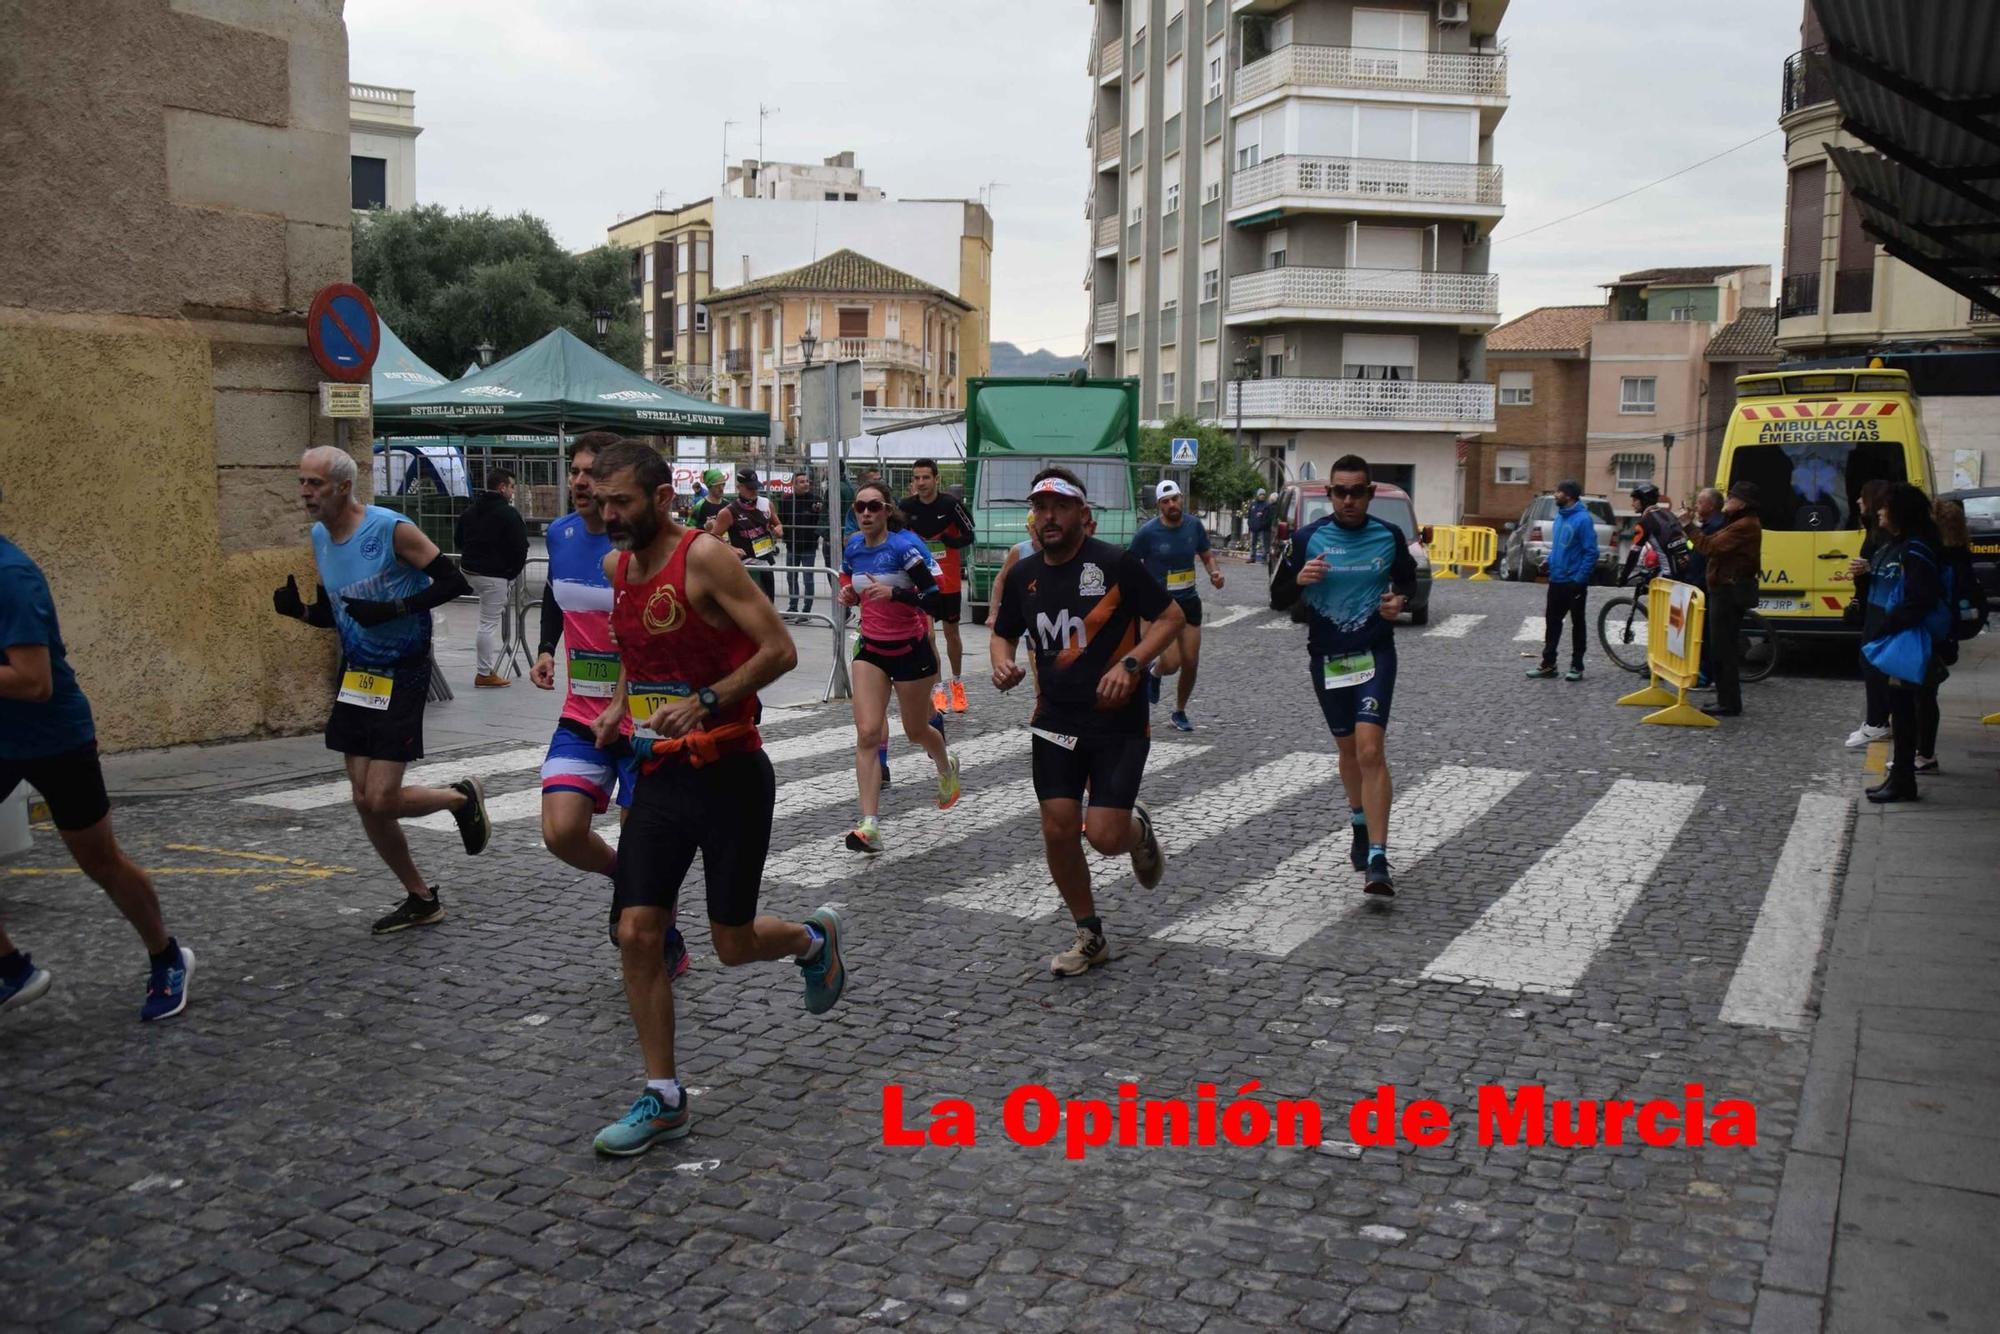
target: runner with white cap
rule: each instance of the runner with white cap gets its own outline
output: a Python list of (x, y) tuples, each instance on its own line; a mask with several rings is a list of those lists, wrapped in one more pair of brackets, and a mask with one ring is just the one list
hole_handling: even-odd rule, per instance
[(1178, 731), (1187, 732), (1194, 730), (1186, 712), (1196, 681), (1201, 645), (1202, 605), (1197, 585), (1196, 564), (1201, 562), (1214, 589), (1222, 589), (1224, 582), (1202, 520), (1186, 514), (1182, 487), (1172, 479), (1162, 479), (1154, 490), (1158, 515), (1141, 526), (1128, 547), (1180, 606), (1186, 620), (1175, 644), (1165, 652), (1146, 682), (1149, 700), (1157, 703), (1160, 677), (1177, 674), (1176, 707), (1169, 720)]

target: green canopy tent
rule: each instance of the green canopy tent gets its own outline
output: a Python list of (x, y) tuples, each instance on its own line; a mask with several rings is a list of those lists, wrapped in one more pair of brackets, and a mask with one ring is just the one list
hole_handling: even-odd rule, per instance
[(530, 346), (468, 377), (375, 402), (374, 427), (379, 436), (511, 431), (561, 432), (575, 428), (608, 428), (637, 434), (769, 437), (769, 414), (703, 401), (656, 384), (598, 352), (560, 327)]

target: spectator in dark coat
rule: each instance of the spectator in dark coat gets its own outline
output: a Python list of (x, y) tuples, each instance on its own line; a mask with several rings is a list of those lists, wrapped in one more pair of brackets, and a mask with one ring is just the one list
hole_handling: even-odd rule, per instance
[(525, 523), (513, 504), (517, 486), (513, 474), (502, 467), (488, 471), (485, 487), (457, 520), (455, 532), (461, 567), (479, 600), (476, 651), (475, 688), (507, 687), (511, 681), (500, 674), (501, 652), (500, 634), (505, 606), (512, 583), (525, 569), (529, 546)]

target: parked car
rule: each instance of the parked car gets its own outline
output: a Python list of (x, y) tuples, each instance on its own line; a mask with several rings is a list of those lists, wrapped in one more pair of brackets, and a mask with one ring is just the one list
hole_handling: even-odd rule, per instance
[(2000, 488), (1974, 488), (1948, 492), (1939, 498), (1959, 501), (1965, 512), (1974, 569), (1990, 600), (2000, 599)]
[[(1530, 503), (1519, 520), (1503, 527), (1499, 564), (1503, 578), (1512, 581), (1545, 577), (1557, 506), (1553, 493), (1541, 496)], [(1614, 515), (1610, 503), (1602, 497), (1586, 496), (1581, 499), (1592, 517), (1598, 544), (1598, 558), (1593, 583), (1613, 583), (1618, 576), (1620, 560)]]
[[(1392, 523), (1404, 536), (1417, 566), (1417, 584), (1407, 609), (1411, 624), (1422, 626), (1429, 620), (1428, 602), (1432, 585), (1432, 568), (1411, 497), (1397, 486), (1377, 482), (1368, 513)], [(1278, 555), (1291, 534), (1331, 512), (1332, 505), (1326, 482), (1299, 482), (1283, 488), (1273, 500), (1271, 549), (1266, 559), (1267, 581), (1275, 582)], [(1302, 622), (1308, 613), (1302, 599), (1292, 605), (1293, 620)], [(1273, 587), (1271, 604), (1275, 609), (1279, 604)]]

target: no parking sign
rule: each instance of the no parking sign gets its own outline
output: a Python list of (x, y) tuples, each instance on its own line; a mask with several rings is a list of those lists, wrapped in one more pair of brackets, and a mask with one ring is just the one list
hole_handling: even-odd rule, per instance
[(312, 300), (307, 317), (308, 349), (325, 375), (336, 381), (355, 383), (367, 380), (381, 346), (381, 328), (377, 313), (368, 294), (352, 283), (334, 283), (322, 289)]

